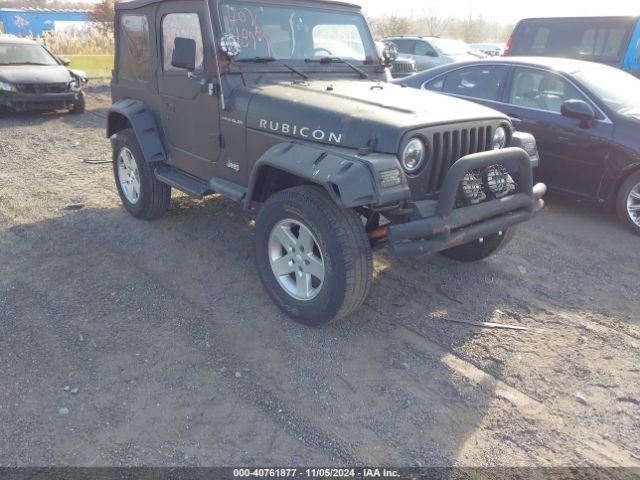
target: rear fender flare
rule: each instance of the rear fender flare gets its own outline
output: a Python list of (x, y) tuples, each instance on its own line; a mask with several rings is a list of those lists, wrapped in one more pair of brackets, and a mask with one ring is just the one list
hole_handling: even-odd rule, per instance
[(117, 100), (108, 111), (108, 117), (107, 138), (110, 138), (122, 129), (121, 124), (123, 118), (126, 119), (133, 130), (137, 138), (146, 161), (150, 163), (163, 162), (167, 160), (166, 152), (162, 142), (159, 130), (151, 109), (142, 101), (130, 99)]

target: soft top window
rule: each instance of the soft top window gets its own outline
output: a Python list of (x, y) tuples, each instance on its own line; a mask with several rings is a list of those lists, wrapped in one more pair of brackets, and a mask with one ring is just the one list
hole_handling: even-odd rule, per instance
[(150, 62), (148, 21), (146, 15), (123, 14), (120, 22), (119, 49), (119, 68), (120, 76), (125, 79), (146, 82), (151, 81), (151, 71)]

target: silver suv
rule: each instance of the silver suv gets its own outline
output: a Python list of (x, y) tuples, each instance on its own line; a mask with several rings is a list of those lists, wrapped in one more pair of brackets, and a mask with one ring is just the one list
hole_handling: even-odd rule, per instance
[(385, 37), (384, 42), (391, 42), (396, 45), (400, 55), (405, 58), (415, 59), (417, 71), (423, 71), (438, 66), (457, 62), (475, 60), (479, 58), (484, 58), (483, 54), (472, 49), (469, 45), (462, 41), (432, 37), (407, 36)]

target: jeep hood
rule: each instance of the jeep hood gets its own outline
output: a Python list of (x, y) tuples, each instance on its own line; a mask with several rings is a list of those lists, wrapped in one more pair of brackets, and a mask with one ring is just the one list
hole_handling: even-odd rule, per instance
[(254, 86), (246, 118), (248, 128), (269, 132), (274, 134), (356, 149), (374, 145), (377, 152), (396, 153), (403, 135), (410, 130), (437, 125), (486, 119), (507, 118), (502, 113), (474, 103), (431, 92), (403, 87), (395, 84), (366, 81), (342, 81), (312, 81), (304, 83), (281, 83), (270, 85)]
[(0, 81), (16, 84), (61, 83), (66, 83), (71, 81), (71, 77), (68, 70), (64, 66), (56, 65), (49, 66), (21, 65), (0, 65)]

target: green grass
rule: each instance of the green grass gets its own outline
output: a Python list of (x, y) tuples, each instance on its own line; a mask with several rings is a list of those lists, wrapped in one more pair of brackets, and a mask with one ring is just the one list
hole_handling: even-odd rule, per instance
[(88, 78), (110, 78), (113, 67), (114, 59), (114, 55), (62, 55), (71, 61), (69, 68), (81, 70), (85, 71)]

